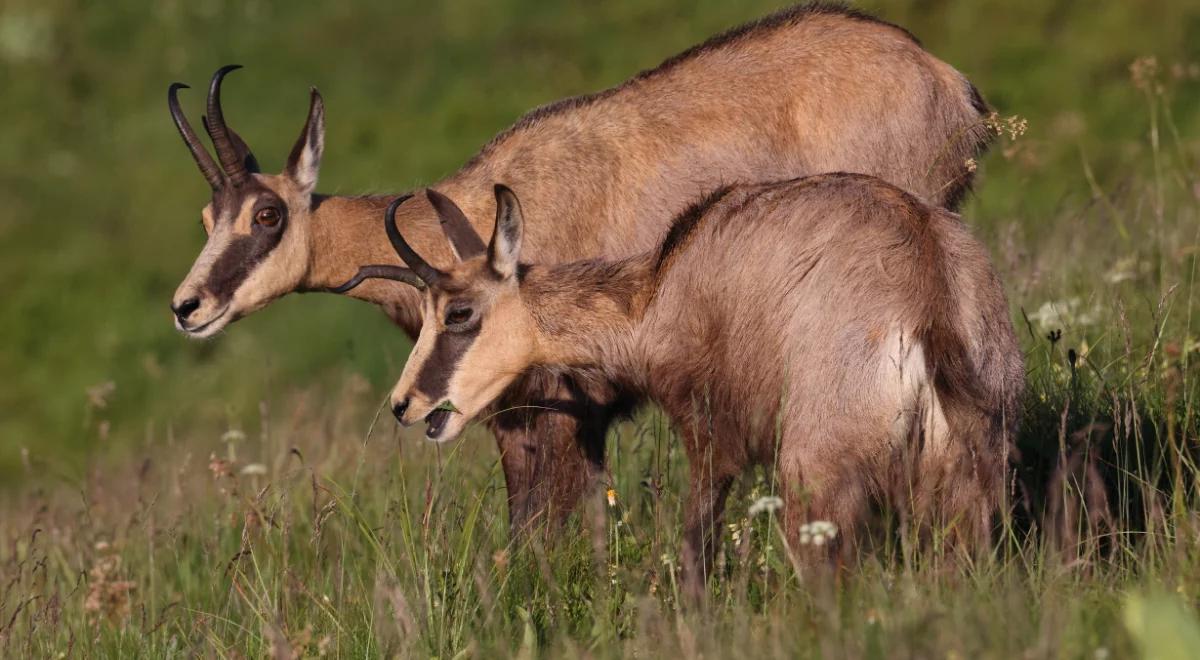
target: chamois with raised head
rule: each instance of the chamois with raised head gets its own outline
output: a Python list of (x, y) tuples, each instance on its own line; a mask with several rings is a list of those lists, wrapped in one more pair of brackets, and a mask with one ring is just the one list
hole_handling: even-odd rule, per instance
[(802, 522), (831, 521), (841, 530), (842, 548), (851, 549), (872, 503), (898, 507), (921, 530), (937, 525), (972, 548), (985, 541), (1003, 488), (1008, 444), (1016, 427), (1023, 386), (1023, 359), (1010, 322), (1005, 294), (986, 253), (955, 213), (927, 206), (894, 186), (864, 175), (831, 174), (782, 182), (720, 189), (679, 217), (660, 247), (618, 260), (595, 259), (555, 265), (521, 264), (524, 224), (520, 202), (510, 189), (497, 185), (495, 227), (487, 249), (451, 202), (432, 193), (458, 262), (444, 270), (430, 265), (411, 247), (392, 221), (401, 199), (389, 206), (385, 228), (400, 258), (411, 268), (405, 280), (423, 290), (423, 328), (391, 398), (400, 423), (426, 422), (428, 438), (449, 441), (529, 369), (550, 369), (582, 381), (610, 382), (663, 407), (681, 435), (691, 472), (683, 557), (690, 591), (698, 590), (714, 552), (725, 498), (736, 477), (755, 464), (775, 470), (784, 501), (783, 518), (793, 541)]
[[(820, 4), (789, 9), (716, 37), (612, 89), (551, 104), (526, 115), (435, 188), (455, 199), (473, 219), (492, 217), (491, 181), (506, 181), (521, 191), (530, 210), (523, 253), (544, 263), (625, 256), (657, 245), (675, 217), (697, 196), (727, 183), (774, 180), (839, 169), (872, 174), (902, 186), (930, 204), (953, 207), (969, 188), (973, 169), (966, 163), (985, 146), (987, 133), (980, 121), (987, 108), (973, 86), (953, 68), (928, 53), (904, 30), (851, 10)], [(414, 337), (420, 326), (420, 299), (409, 288), (371, 279), (400, 267), (377, 222), (381, 212), (397, 195), (366, 197), (325, 196), (314, 193), (325, 135), (324, 106), (314, 89), (307, 121), (282, 174), (262, 174), (245, 142), (227, 125), (219, 97), (228, 66), (217, 72), (209, 88), (205, 126), (216, 148), (216, 160), (207, 153), (180, 110), (174, 84), (168, 96), (172, 116), (214, 194), (202, 213), (209, 240), (171, 302), (177, 326), (191, 337), (207, 337), (291, 291), (338, 291), (376, 304)], [(508, 490), (512, 525), (519, 528), (539, 518), (551, 503), (558, 521), (603, 470), (605, 432), (612, 418), (630, 408), (632, 401), (610, 382), (576, 380), (540, 370), (525, 375), (504, 393), (502, 410), (487, 423), (498, 441)], [(434, 208), (423, 194), (400, 207), (396, 220), (410, 243), (435, 265), (452, 262), (436, 227)]]

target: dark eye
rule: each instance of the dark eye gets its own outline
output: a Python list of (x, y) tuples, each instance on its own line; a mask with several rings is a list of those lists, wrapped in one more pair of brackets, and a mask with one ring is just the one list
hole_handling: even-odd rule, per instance
[(445, 323), (446, 326), (460, 325), (470, 320), (472, 315), (472, 309), (464, 307), (462, 308), (456, 308), (448, 310), (446, 314)]
[(275, 207), (266, 207), (259, 210), (255, 216), (255, 222), (260, 225), (267, 227), (273, 227), (279, 223), (281, 216), (280, 212)]

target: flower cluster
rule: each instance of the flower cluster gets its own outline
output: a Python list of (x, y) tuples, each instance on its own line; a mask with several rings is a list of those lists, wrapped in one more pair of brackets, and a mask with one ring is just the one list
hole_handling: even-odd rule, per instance
[(776, 496), (765, 496), (757, 499), (749, 508), (749, 515), (752, 517), (762, 513), (771, 513), (783, 507), (783, 503), (782, 499)]
[(798, 540), (801, 545), (808, 545), (821, 546), (834, 540), (837, 535), (838, 531), (837, 527), (832, 522), (824, 521), (815, 521), (801, 526), (798, 531)]
[(1028, 122), (1025, 118), (1015, 115), (1004, 117), (993, 111), (990, 115), (983, 120), (984, 125), (998, 136), (1007, 134), (1010, 140), (1015, 140), (1026, 132), (1028, 126)]
[(1136, 59), (1129, 67), (1132, 81), (1135, 87), (1141, 91), (1152, 92), (1156, 92), (1160, 91), (1160, 86), (1157, 80), (1159, 68), (1157, 58), (1153, 56), (1144, 56)]

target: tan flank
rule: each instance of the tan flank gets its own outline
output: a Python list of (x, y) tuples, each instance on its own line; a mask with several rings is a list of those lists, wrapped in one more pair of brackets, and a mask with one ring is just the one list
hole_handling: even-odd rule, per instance
[(986, 253), (955, 213), (925, 205), (887, 182), (856, 174), (829, 174), (775, 183), (721, 189), (678, 217), (662, 246), (619, 260), (595, 259), (556, 265), (517, 265), (522, 249), (522, 208), (512, 190), (496, 185), (497, 213), (489, 250), (442, 270), (428, 265), (393, 226), (388, 228), (399, 253), (421, 279), (425, 323), (391, 400), (402, 424), (425, 421), (430, 439), (449, 441), (529, 369), (547, 369), (578, 382), (613, 383), (664, 408), (681, 434), (691, 468), (683, 556), (689, 590), (697, 595), (714, 556), (725, 498), (735, 478), (755, 464), (774, 470), (783, 503), (782, 514), (792, 551), (804, 555), (802, 524), (832, 522), (840, 532), (836, 547), (852, 549), (872, 505), (890, 506), (913, 531), (938, 530), (967, 548), (984, 547), (1005, 481), (1007, 447), (1016, 427), (1024, 381), (1022, 354), (1014, 336), (1004, 292)]
[[(968, 189), (974, 171), (966, 162), (984, 148), (987, 134), (979, 122), (987, 107), (963, 75), (925, 51), (906, 31), (850, 10), (820, 6), (792, 8), (714, 38), (613, 89), (552, 104), (532, 112), (498, 136), (460, 170), (435, 186), (456, 200), (483, 231), (494, 210), (490, 183), (502, 180), (520, 190), (530, 210), (523, 253), (546, 264), (588, 257), (616, 258), (644, 251), (660, 243), (674, 217), (698, 196), (726, 184), (775, 180), (829, 171), (861, 172), (889, 180), (932, 204), (953, 208)], [(282, 175), (262, 175), (246, 144), (228, 127), (220, 110), (220, 85), (228, 66), (212, 78), (207, 113), (218, 159), (210, 157), (177, 107), (177, 84), (170, 89), (171, 112), (214, 194), (204, 213), (210, 239), (171, 303), (179, 328), (194, 337), (212, 337), (232, 322), (291, 292), (336, 290), (376, 304), (413, 337), (420, 328), (420, 298), (407, 287), (370, 278), (395, 272), (398, 264), (379, 225), (382, 210), (394, 197), (330, 197), (314, 193), (324, 139), (324, 105), (314, 90), (307, 122)], [(618, 384), (597, 379), (583, 381), (537, 370), (514, 382), (500, 399), (505, 412), (488, 421), (501, 450), (514, 527), (538, 521), (551, 503), (559, 520), (602, 471), (605, 433), (611, 419), (637, 403)], [(436, 265), (452, 263), (424, 194), (401, 206), (397, 219), (407, 238)]]

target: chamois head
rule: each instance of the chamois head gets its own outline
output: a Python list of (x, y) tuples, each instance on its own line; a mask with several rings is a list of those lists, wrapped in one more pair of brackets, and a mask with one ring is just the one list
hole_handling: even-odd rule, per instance
[(177, 328), (192, 337), (210, 337), (234, 320), (259, 308), (299, 286), (310, 258), (309, 218), (314, 205), (313, 189), (316, 183), (324, 141), (324, 109), (320, 94), (313, 87), (307, 121), (280, 175), (260, 174), (258, 163), (245, 142), (226, 124), (219, 99), (223, 77), (240, 66), (232, 65), (220, 68), (212, 78), (207, 99), (207, 115), (201, 120), (215, 148), (217, 159), (212, 158), (185, 117), (178, 103), (177, 91), (188, 86), (177, 82), (168, 89), (168, 104), (172, 118), (212, 192), (212, 201), (202, 209), (202, 220), (209, 239), (188, 274), (175, 292), (171, 305)]
[(406, 282), (424, 291), (421, 332), (391, 397), (393, 412), (404, 426), (423, 419), (427, 422), (426, 438), (441, 442), (455, 438), (472, 418), (486, 407), (531, 364), (536, 345), (531, 318), (519, 295), (518, 266), (523, 220), (518, 198), (506, 186), (495, 186), (497, 207), (494, 234), (486, 247), (461, 210), (450, 199), (430, 189), (426, 194), (436, 211), (457, 263), (447, 270), (436, 269), (421, 258), (398, 232), (394, 218), (397, 207), (408, 197), (397, 199), (386, 209), (385, 226), (394, 248), (409, 270), (384, 276)]

